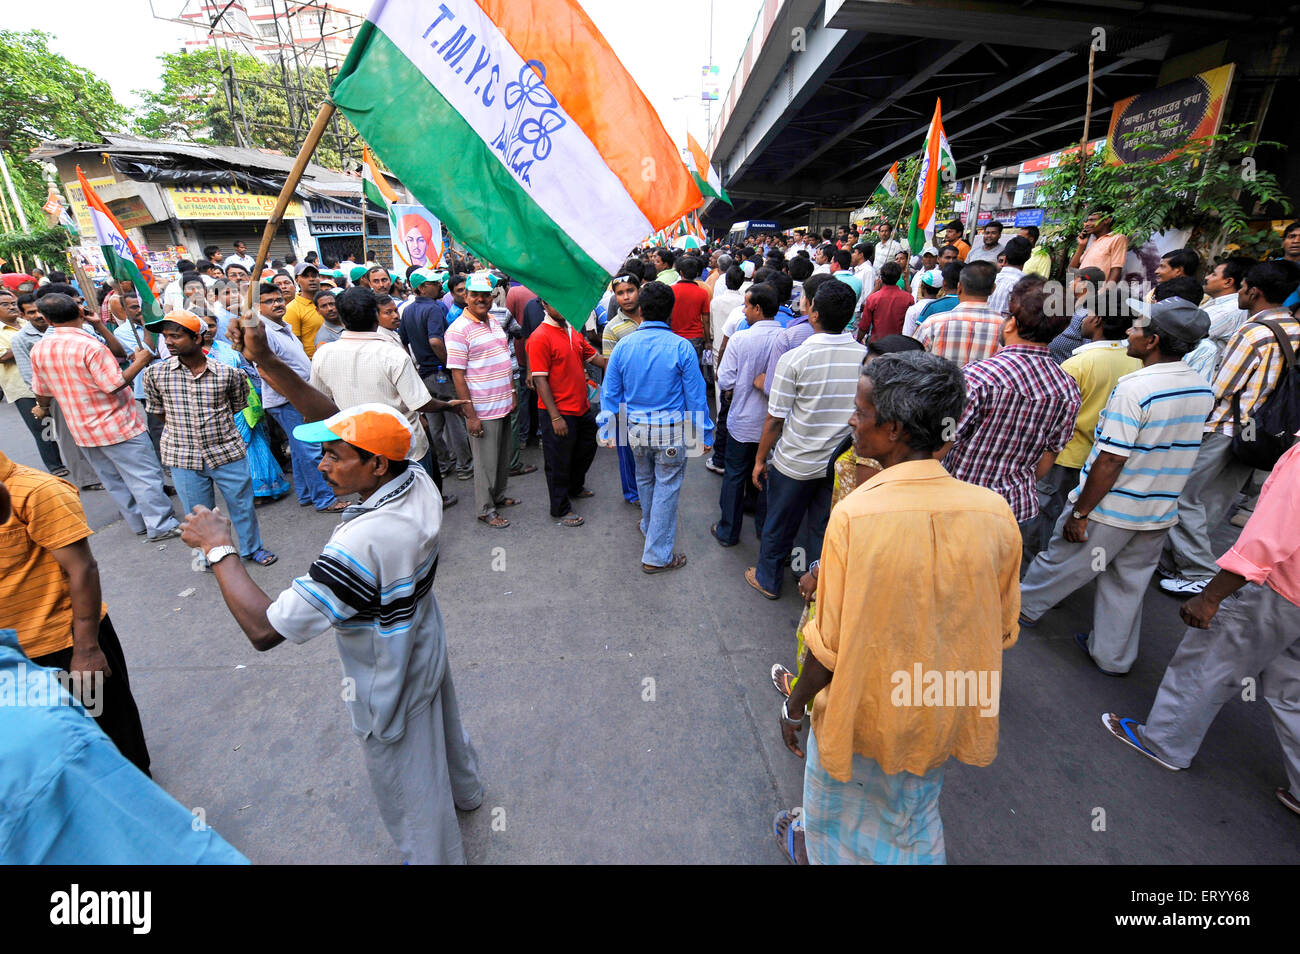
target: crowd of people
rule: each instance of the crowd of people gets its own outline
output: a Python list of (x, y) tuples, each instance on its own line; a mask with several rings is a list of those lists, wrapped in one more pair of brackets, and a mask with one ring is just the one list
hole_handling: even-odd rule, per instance
[[(32, 662), (66, 672), (103, 672), (113, 690), (96, 718), (110, 745), (147, 775), (150, 762), (121, 646), (106, 612), (77, 490), (106, 489), (130, 529), (152, 541), (180, 536), (214, 576), (232, 615), (257, 650), (335, 632), (345, 673), (357, 687), (349, 706), (383, 822), (409, 862), (464, 861), (455, 812), (482, 804), (477, 755), (459, 715), (434, 588), (443, 510), (459, 502), (450, 480), (470, 482), (482, 531), (509, 529), (513, 480), (535, 471), (521, 449), (540, 446), (550, 518), (577, 530), (600, 446), (616, 450), (621, 496), (640, 510), (641, 572), (662, 575), (688, 563), (677, 542), (678, 506), (692, 458), (721, 479), (688, 492), (718, 495), (711, 535), (721, 548), (738, 546), (751, 519), (756, 558), (738, 577), (768, 601), (795, 585), (806, 606), (787, 659), (771, 666), (785, 745), (805, 762), (803, 805), (777, 815), (772, 830), (794, 863), (941, 863), (946, 859), (938, 802), (948, 759), (987, 766), (996, 756), (1002, 654), (1073, 592), (1095, 581), (1093, 624), (1074, 638), (1090, 665), (1110, 677), (1129, 673), (1139, 655), (1142, 606), (1151, 582), (1179, 599), (1187, 630), (1145, 721), (1105, 712), (1105, 731), (1167, 769), (1187, 768), (1217, 711), (1247, 677), (1261, 674), (1286, 764), (1278, 800), (1300, 815), (1300, 452), (1290, 438), (1300, 427), (1300, 222), (1287, 227), (1277, 256), (1203, 263), (1191, 248), (1166, 252), (1152, 288), (1121, 282), (1127, 237), (1111, 233), (1112, 209), (1090, 214), (1061, 283), (1035, 229), (986, 224), (969, 244), (960, 220), (939, 229), (941, 242), (914, 250), (889, 227), (757, 236), (701, 250), (635, 249), (588, 316), (563, 315), (499, 267), (452, 255), (447, 268), (393, 272), (372, 262), (274, 261), (258, 275), (243, 243), (184, 263), (150, 315), (129, 281), (97, 289), (97, 308), (58, 272), (26, 289), (0, 289), (0, 386), (35, 440), (45, 472), (1, 459), (0, 617)], [(261, 537), (257, 509), (292, 492), (301, 506), (342, 518), (305, 574), (279, 595), (264, 593), (246, 567), (277, 561)], [(1229, 520), (1241, 532), (1227, 552), (1212, 539)]]

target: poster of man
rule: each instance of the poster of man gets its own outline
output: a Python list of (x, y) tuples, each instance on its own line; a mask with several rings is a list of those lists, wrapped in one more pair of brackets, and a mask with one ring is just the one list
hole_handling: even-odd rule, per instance
[(412, 266), (423, 267), (435, 267), (440, 264), (443, 254), (443, 245), (441, 225), (437, 217), (427, 209), (419, 205), (395, 204), (392, 208), (397, 227), (392, 238), (394, 264), (400, 263), (403, 268)]

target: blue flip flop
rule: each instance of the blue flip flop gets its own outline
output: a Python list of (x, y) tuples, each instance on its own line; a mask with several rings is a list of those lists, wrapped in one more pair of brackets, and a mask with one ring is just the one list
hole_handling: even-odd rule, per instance
[[(800, 832), (804, 831), (803, 817), (801, 811), (797, 816), (792, 810), (782, 810), (775, 815), (773, 826), (774, 834), (784, 851), (788, 861), (793, 864), (800, 864), (795, 853), (794, 835), (796, 831)], [(781, 824), (788, 816), (790, 820), (783, 836), (780, 828)]]
[(1103, 713), (1101, 719), (1103, 725), (1112, 736), (1131, 747), (1163, 767), (1171, 771), (1179, 771), (1180, 768), (1165, 761), (1156, 755), (1142, 743), (1135, 733), (1134, 727), (1139, 725), (1135, 719), (1123, 717), (1119, 717), (1113, 713)]
[(269, 566), (277, 562), (278, 558), (275, 554), (265, 548), (261, 548), (244, 559), (256, 563), (261, 566)]

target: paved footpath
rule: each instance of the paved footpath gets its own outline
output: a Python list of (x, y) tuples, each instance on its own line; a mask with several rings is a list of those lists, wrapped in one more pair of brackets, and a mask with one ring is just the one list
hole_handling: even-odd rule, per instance
[[(586, 527), (566, 530), (548, 517), (542, 471), (510, 482), (509, 491), (523, 500), (507, 530), (491, 530), (473, 520), (472, 483), (449, 481), (462, 502), (447, 512), (435, 591), (446, 620), (452, 669), (467, 726), (480, 755), (487, 794), (483, 808), (461, 818), (469, 857), (474, 863), (782, 863), (770, 826), (775, 811), (800, 802), (802, 766), (779, 742), (778, 697), (767, 678), (771, 662), (792, 663), (795, 625), (802, 607), (793, 585), (776, 604), (759, 597), (741, 577), (757, 551), (749, 523), (741, 546), (725, 551), (710, 538), (720, 480), (693, 459), (682, 491), (678, 546), (691, 561), (683, 570), (652, 577), (640, 573), (637, 511), (620, 498), (614, 452), (601, 449), (591, 475), (596, 497), (581, 503)], [(1106, 678), (1084, 659), (1069, 637), (1091, 617), (1091, 590), (1075, 594), (1006, 654), (999, 758), (983, 770), (950, 763), (941, 805), (951, 863), (1296, 863), (1299, 823), (1272, 795), (1284, 776), (1266, 702), (1233, 701), (1223, 709), (1191, 771), (1172, 774), (1108, 738), (1098, 721), (1104, 709), (1142, 718), (1182, 632), (1175, 601), (1153, 588), (1146, 601), (1142, 653), (1128, 678)], [(178, 541), (147, 544), (127, 531), (106, 493), (84, 495), (106, 600), (125, 649), (159, 783), (253, 860), (262, 863), (394, 863), (400, 860), (379, 819), (343, 702), (333, 639), (258, 653), (249, 646), (226, 610), (212, 576), (191, 571), (189, 551)], [(273, 596), (303, 572), (327, 537), (334, 518), (299, 507), (291, 496), (259, 512), (264, 540), (281, 561), (251, 574)], [(21, 463), (35, 464), (35, 447), (10, 404), (0, 406), (0, 449)]]

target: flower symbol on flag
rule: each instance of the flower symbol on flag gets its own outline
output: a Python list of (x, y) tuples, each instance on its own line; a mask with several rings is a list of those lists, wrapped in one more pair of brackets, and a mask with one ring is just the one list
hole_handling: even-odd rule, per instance
[[(524, 63), (517, 81), (507, 84), (504, 91), (504, 105), (509, 112), (493, 145), (505, 158), (510, 168), (530, 185), (529, 170), (533, 162), (546, 160), (552, 149), (551, 137), (567, 124), (567, 120), (555, 109), (559, 102), (545, 84), (546, 68), (540, 60), (529, 60)], [(525, 146), (531, 147), (531, 159), (524, 159)]]

